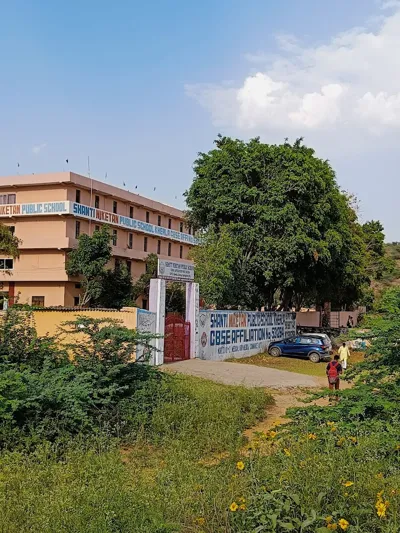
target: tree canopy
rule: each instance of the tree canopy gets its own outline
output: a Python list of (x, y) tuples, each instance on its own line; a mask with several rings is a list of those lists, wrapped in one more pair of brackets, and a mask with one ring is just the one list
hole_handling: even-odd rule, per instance
[[(271, 307), (276, 303), (284, 309), (294, 305), (298, 308), (305, 303), (321, 303), (329, 301), (338, 306), (351, 304), (359, 300), (369, 283), (367, 264), (365, 235), (351, 204), (351, 198), (339, 189), (334, 171), (329, 163), (316, 157), (313, 149), (304, 145), (302, 139), (277, 145), (262, 144), (258, 138), (246, 142), (220, 136), (215, 142), (216, 148), (206, 153), (200, 153), (194, 164), (195, 179), (186, 194), (188, 223), (202, 234), (204, 245), (193, 251), (193, 258), (197, 264), (196, 274), (200, 284), (200, 292), (220, 305), (235, 305), (252, 308), (264, 305)], [(211, 283), (210, 272), (217, 273)]]
[(2, 255), (10, 256), (14, 258), (19, 257), (19, 246), (21, 242), (11, 231), (9, 227), (3, 224), (0, 224), (0, 251)]

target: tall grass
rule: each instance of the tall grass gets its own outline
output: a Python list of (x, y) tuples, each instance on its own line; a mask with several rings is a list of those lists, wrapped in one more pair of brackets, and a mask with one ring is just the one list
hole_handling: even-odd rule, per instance
[(154, 533), (204, 531), (222, 532), (229, 530), (227, 506), (243, 482), (242, 478), (234, 476), (234, 464), (243, 445), (242, 431), (256, 422), (271, 399), (264, 391), (219, 385), (195, 378), (171, 376), (159, 386), (168, 388), (168, 395), (160, 394), (160, 398), (168, 396), (169, 400), (158, 404), (141, 432), (123, 443), (100, 436), (89, 440), (77, 438), (67, 445), (43, 444), (34, 453), (4, 452), (0, 455), (0, 533), (117, 533)]

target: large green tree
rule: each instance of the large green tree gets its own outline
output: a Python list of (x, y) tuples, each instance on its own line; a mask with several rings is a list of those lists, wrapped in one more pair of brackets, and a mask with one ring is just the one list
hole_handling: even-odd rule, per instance
[[(277, 303), (281, 308), (298, 307), (308, 300), (318, 304), (328, 300), (339, 306), (353, 303), (359, 299), (368, 280), (366, 269), (366, 247), (362, 229), (351, 206), (350, 198), (339, 189), (334, 172), (329, 163), (316, 157), (313, 149), (305, 146), (299, 138), (294, 144), (270, 145), (261, 143), (258, 138), (245, 142), (227, 137), (218, 136), (215, 149), (207, 153), (200, 153), (194, 164), (195, 178), (186, 194), (188, 223), (205, 235), (205, 247), (212, 251), (219, 239), (226, 243), (228, 234), (232, 244), (233, 265), (229, 264), (216, 253), (204, 254), (205, 260), (214, 264), (205, 267), (200, 259), (202, 250), (194, 251), (198, 275), (204, 278), (202, 271), (216, 269), (218, 283), (228, 281), (230, 294), (215, 302), (221, 305), (232, 305), (232, 299), (239, 305), (252, 308)], [(222, 272), (226, 266), (230, 275)]]

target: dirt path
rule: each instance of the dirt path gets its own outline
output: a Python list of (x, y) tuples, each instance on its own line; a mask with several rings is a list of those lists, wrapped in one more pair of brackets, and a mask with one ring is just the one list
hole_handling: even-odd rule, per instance
[(213, 361), (196, 359), (192, 359), (163, 366), (162, 369), (167, 372), (187, 374), (207, 379), (228, 385), (243, 385), (249, 387), (262, 387), (270, 389), (276, 389), (311, 388), (315, 388), (320, 387), (319, 377), (316, 377), (272, 368), (218, 361)]

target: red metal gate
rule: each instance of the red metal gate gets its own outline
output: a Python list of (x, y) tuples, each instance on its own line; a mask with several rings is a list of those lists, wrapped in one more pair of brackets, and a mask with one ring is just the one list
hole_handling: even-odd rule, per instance
[(184, 321), (183, 317), (178, 314), (170, 313), (172, 314), (167, 315), (165, 323), (164, 350), (164, 363), (169, 363), (184, 360), (190, 358), (190, 323)]

